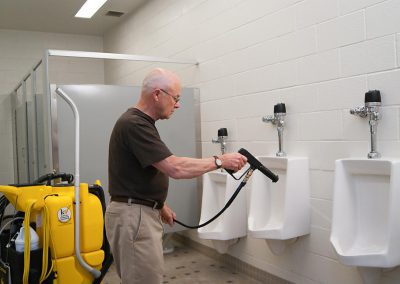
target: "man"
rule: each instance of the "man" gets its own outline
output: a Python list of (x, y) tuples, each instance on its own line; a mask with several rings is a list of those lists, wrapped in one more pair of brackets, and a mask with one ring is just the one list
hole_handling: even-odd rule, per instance
[(159, 284), (162, 280), (163, 270), (163, 256), (162, 239), (163, 231), (162, 222), (173, 225), (176, 214), (165, 204), (168, 188), (168, 178), (181, 179), (193, 178), (221, 167), (237, 171), (241, 169), (247, 161), (245, 157), (238, 153), (229, 153), (216, 157), (200, 159), (174, 156), (162, 141), (155, 126), (155, 121), (170, 118), (174, 111), (180, 107), (179, 103), (181, 87), (179, 78), (173, 73), (167, 70), (158, 68), (150, 72), (143, 81), (140, 99), (135, 107), (129, 108), (117, 121), (111, 134), (109, 149), (109, 190), (111, 197), (111, 201), (107, 208), (105, 221), (107, 237), (110, 243), (118, 274), (123, 283)]

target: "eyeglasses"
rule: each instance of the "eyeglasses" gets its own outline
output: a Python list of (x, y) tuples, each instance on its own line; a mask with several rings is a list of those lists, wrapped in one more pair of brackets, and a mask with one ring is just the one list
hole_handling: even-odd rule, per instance
[(178, 96), (174, 96), (169, 93), (166, 91), (162, 89), (159, 90), (166, 94), (172, 97), (175, 102), (176, 105), (180, 100), (180, 97)]

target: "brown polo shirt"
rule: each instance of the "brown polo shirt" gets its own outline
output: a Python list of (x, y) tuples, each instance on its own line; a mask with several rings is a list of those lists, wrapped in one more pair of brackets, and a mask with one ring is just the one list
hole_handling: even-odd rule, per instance
[(167, 196), (168, 188), (168, 176), (151, 165), (168, 157), (172, 154), (168, 148), (161, 139), (155, 126), (155, 122), (152, 118), (136, 108), (130, 108), (119, 118), (114, 127), (111, 135), (109, 147), (108, 169), (109, 177), (109, 192), (111, 196), (119, 196), (154, 200), (160, 203), (164, 203)]

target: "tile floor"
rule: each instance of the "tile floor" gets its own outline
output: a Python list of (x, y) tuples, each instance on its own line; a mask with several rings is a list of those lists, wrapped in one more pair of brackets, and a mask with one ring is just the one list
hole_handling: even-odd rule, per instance
[[(167, 284), (188, 283), (192, 284), (225, 283), (233, 283), (258, 284), (263, 282), (257, 281), (242, 273), (238, 273), (225, 265), (199, 252), (192, 248), (187, 247), (181, 244), (175, 244), (173, 253), (164, 254), (165, 264), (165, 271), (164, 278), (162, 283)], [(119, 278), (116, 273), (114, 267), (112, 266), (102, 282), (105, 284), (119, 284), (120, 282)]]

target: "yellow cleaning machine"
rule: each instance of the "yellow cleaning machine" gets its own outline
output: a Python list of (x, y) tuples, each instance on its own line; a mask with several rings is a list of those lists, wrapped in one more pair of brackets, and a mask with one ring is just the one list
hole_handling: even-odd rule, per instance
[[(0, 283), (57, 283), (61, 284), (80, 283), (100, 283), (112, 262), (112, 258), (104, 229), (104, 218), (105, 204), (104, 193), (99, 182), (90, 186), (82, 182), (79, 187), (80, 195), (79, 206), (76, 206), (73, 179), (73, 174), (51, 174), (40, 178), (32, 184), (26, 185), (20, 185), (0, 186), (0, 192), (4, 194), (0, 199), (0, 217), (3, 225), (0, 235), (1, 250)], [(11, 215), (4, 215), (5, 209), (10, 202), (18, 212)], [(51, 185), (51, 181), (62, 179), (62, 183)], [(76, 236), (80, 236), (78, 246), (75, 245)], [(80, 216), (78, 225), (75, 216)]]
[[(0, 186), (0, 192), (4, 194), (0, 199), (0, 220), (2, 224), (0, 232), (0, 283), (26, 284), (32, 283), (76, 284), (81, 283), (100, 283), (112, 262), (112, 258), (105, 233), (104, 224), (105, 202), (104, 193), (98, 181), (92, 187), (85, 183), (80, 183), (79, 172), (79, 115), (76, 104), (58, 87), (55, 92), (62, 97), (71, 107), (75, 118), (75, 175), (53, 173), (42, 177), (31, 184)], [(18, 213), (6, 216), (5, 210), (10, 202)]]

